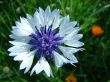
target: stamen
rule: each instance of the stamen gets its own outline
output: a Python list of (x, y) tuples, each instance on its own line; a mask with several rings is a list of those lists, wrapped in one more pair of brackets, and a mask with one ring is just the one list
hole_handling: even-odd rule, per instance
[(58, 29), (52, 30), (52, 26), (48, 27), (48, 30), (45, 25), (45, 27), (41, 27), (39, 31), (35, 25), (36, 31), (36, 32), (37, 33), (33, 34), (30, 35), (31, 39), (29, 43), (30, 44), (32, 45), (32, 49), (36, 49), (37, 48), (36, 54), (38, 58), (43, 55), (41, 55), (41, 53), (46, 57), (48, 58), (46, 59), (50, 59), (52, 57), (52, 53), (60, 44), (61, 46), (61, 40), (64, 38), (57, 35), (57, 37), (56, 34), (58, 34), (59, 29), (58, 31)]

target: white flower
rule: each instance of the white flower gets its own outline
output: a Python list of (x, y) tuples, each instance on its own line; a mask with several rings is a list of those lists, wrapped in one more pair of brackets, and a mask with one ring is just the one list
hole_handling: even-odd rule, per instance
[[(14, 60), (17, 61), (22, 61), (21, 66), (20, 64), (20, 69), (25, 69), (25, 73), (27, 73), (30, 69), (34, 61), (36, 62), (36, 65), (32, 68), (31, 75), (35, 72), (37, 74), (38, 74), (43, 71), (47, 74), (48, 77), (53, 76), (51, 68), (48, 62), (52, 60), (54, 60), (57, 68), (61, 67), (63, 64), (68, 63), (72, 64), (73, 65), (78, 62), (77, 58), (73, 54), (83, 49), (81, 48), (79, 48), (85, 44), (79, 41), (82, 37), (83, 36), (82, 34), (78, 34), (79, 29), (80, 30), (78, 26), (77, 28), (77, 23), (76, 21), (70, 22), (69, 16), (62, 17), (58, 9), (51, 11), (49, 6), (48, 6), (45, 11), (41, 8), (40, 8), (35, 12), (34, 16), (29, 16), (31, 15), (27, 14), (27, 18), (21, 17), (20, 18), (20, 22), (18, 21), (16, 22), (16, 26), (13, 26), (11, 32), (13, 33), (9, 36), (14, 40), (12, 41), (8, 41), (15, 46), (8, 49), (9, 53), (10, 52), (9, 56), (14, 56)], [(37, 61), (34, 60), (35, 58)]]

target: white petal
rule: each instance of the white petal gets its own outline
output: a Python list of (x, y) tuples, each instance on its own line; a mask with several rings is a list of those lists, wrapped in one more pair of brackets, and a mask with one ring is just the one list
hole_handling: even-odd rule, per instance
[(11, 37), (9, 38), (16, 39), (13, 41), (16, 41), (28, 43), (29, 42), (31, 38), (30, 37), (22, 36), (16, 36), (13, 34), (9, 35)]
[(26, 62), (27, 65), (25, 70), (24, 73), (27, 73), (30, 69), (32, 65), (34, 56), (31, 56), (28, 61), (29, 62)]
[[(17, 53), (14, 53), (12, 52), (8, 55), (11, 56), (15, 56), (23, 54), (21, 52)], [(23, 53), (25, 53), (24, 51)], [(27, 51), (27, 53), (28, 53), (28, 52)]]
[(37, 63), (33, 68), (30, 75), (32, 75), (34, 72), (35, 70), (36, 74), (38, 74), (43, 71), (43, 69), (40, 64), (40, 61), (37, 62)]
[(60, 28), (62, 31), (66, 24), (67, 24), (71, 21), (70, 20), (69, 16), (66, 16), (62, 18), (62, 22), (61, 23)]
[(42, 26), (44, 26), (44, 20), (43, 16), (39, 13), (38, 12), (37, 10), (34, 15), (34, 19), (37, 26), (39, 28)]
[(46, 24), (45, 21), (45, 15), (44, 11), (40, 6), (39, 8), (39, 12), (40, 16), (43, 26)]
[(64, 37), (65, 33), (64, 34), (65, 30), (68, 31), (66, 29), (70, 27), (66, 25), (68, 24), (70, 19), (69, 20), (69, 16), (65, 16), (67, 17), (63, 17), (60, 25), (59, 32), (62, 37), (63, 35)]
[[(18, 54), (16, 53), (10, 53), (9, 56), (16, 56)], [(19, 54), (20, 54), (20, 53), (19, 52)]]
[(13, 52), (16, 53), (19, 52), (17, 53), (22, 52), (28, 52), (31, 46), (29, 45), (24, 45), (20, 46), (14, 46), (8, 49), (9, 52)]
[(63, 52), (69, 51), (66, 53), (70, 52), (71, 53), (76, 53), (76, 52), (84, 50), (83, 48), (75, 48), (62, 46), (59, 46), (59, 49)]
[(31, 33), (25, 30), (20, 29), (16, 28), (17, 29), (13, 29), (11, 32), (16, 36), (29, 36)]
[(27, 19), (32, 27), (32, 28), (35, 32), (36, 30), (35, 26), (37, 26), (34, 19), (31, 15), (27, 14), (26, 13)]
[(71, 33), (66, 36), (65, 36), (63, 40), (65, 41), (72, 40), (80, 40), (83, 36), (83, 34), (74, 34), (73, 32)]
[(35, 32), (32, 30), (32, 28), (28, 22), (26, 21), (23, 22), (23, 18), (22, 17), (22, 22), (21, 23), (17, 21), (16, 24), (16, 29), (15, 26), (11, 32), (16, 36), (28, 36), (33, 33)]
[(13, 34), (9, 35), (9, 37), (13, 39), (18, 39), (26, 37), (24, 36), (20, 37), (22, 36), (17, 36)]
[(60, 16), (60, 13), (58, 9), (54, 9), (56, 10), (53, 10), (50, 17), (49, 18), (48, 24), (49, 26), (52, 25), (53, 22), (55, 18)]
[(67, 58), (75, 63), (79, 62), (78, 61), (74, 55), (72, 54), (79, 51), (80, 49), (73, 48), (67, 47), (59, 46), (59, 48), (62, 52), (66, 58)]
[(40, 6), (39, 9), (39, 15), (40, 13), (43, 17), (44, 14), (44, 11)]
[(14, 45), (17, 46), (30, 45), (28, 44), (23, 42), (15, 41), (10, 41), (8, 42)]
[(60, 24), (62, 19), (60, 19), (60, 16), (56, 16), (54, 19), (52, 27), (52, 29), (54, 29), (58, 28)]
[(16, 26), (12, 26), (12, 29), (18, 28)]
[(23, 17), (20, 17), (21, 21), (21, 25), (23, 25), (21, 27), (23, 28), (17, 27), (19, 28), (27, 31), (31, 33), (35, 33), (27, 19)]
[(72, 39), (75, 40), (80, 40), (83, 36), (83, 34), (77, 34), (75, 35), (74, 35)]
[(40, 58), (40, 59), (34, 67), (31, 72), (31, 76), (35, 70), (36, 74), (40, 74), (39, 73), (44, 70), (48, 77), (53, 76), (51, 69), (47, 61), (46, 61), (44, 57)]
[[(24, 58), (20, 66), (20, 69), (25, 69), (25, 72), (24, 73), (28, 72), (31, 67), (32, 64), (33, 63), (34, 53), (35, 53), (35, 51), (31, 51), (29, 54), (27, 54), (27, 57), (25, 59)], [(26, 69), (25, 68), (26, 68)]]
[(50, 17), (51, 11), (50, 6), (48, 6), (45, 11), (45, 13), (48, 19), (49, 15)]
[(76, 47), (80, 47), (84, 45), (84, 43), (76, 40), (70, 40), (66, 41), (63, 43), (69, 46)]
[(49, 63), (44, 59), (42, 61), (42, 68), (44, 68), (44, 70), (48, 77), (50, 77), (51, 74), (53, 76)]
[(65, 16), (67, 17), (62, 18), (62, 21), (60, 25), (59, 32), (61, 36), (66, 36), (66, 35), (71, 33), (74, 29), (77, 29), (75, 27), (77, 23), (76, 21), (70, 22), (69, 23), (69, 19), (70, 21), (69, 16)]
[(84, 43), (79, 41), (83, 36), (82, 34), (78, 34), (76, 33), (80, 30), (77, 28), (78, 29), (75, 28), (71, 33), (65, 36), (63, 40), (64, 44), (68, 45), (69, 46), (76, 47), (80, 47), (84, 45)]
[(15, 61), (21, 61), (27, 58), (28, 54), (28, 52), (23, 52), (21, 53), (15, 53), (16, 55), (14, 58)]
[(44, 15), (45, 20), (45, 24), (48, 26), (50, 26), (49, 23), (50, 18), (51, 14), (51, 11), (50, 6), (48, 6), (45, 11), (45, 17)]
[[(21, 21), (21, 22), (16, 21), (16, 29), (14, 26), (12, 33), (19, 36), (27, 36), (31, 34), (31, 33), (35, 33), (34, 32), (31, 26), (27, 20), (26, 18), (20, 17)], [(19, 35), (19, 33), (20, 33), (20, 34)]]
[(62, 56), (58, 53), (57, 52), (53, 52), (55, 60), (55, 63), (58, 69), (60, 67), (65, 63), (69, 63), (73, 64), (74, 62), (71, 61)]

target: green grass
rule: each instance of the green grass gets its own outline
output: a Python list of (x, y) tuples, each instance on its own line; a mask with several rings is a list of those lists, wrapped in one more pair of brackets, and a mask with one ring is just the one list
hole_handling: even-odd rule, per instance
[[(78, 81), (79, 82), (109, 82), (110, 80), (110, 58), (110, 45), (110, 15), (110, 1), (108, 0), (61, 0), (4, 0), (0, 1), (0, 82), (65, 82), (65, 79), (68, 75), (73, 74), (77, 77)], [(20, 63), (18, 62), (16, 62), (12, 59), (13, 58), (8, 56), (9, 52), (7, 50), (10, 46), (9, 42), (8, 41), (10, 40), (9, 35), (11, 32), (11, 28), (14, 24), (15, 26), (15, 21), (19, 20), (20, 16), (22, 16), (26, 17), (26, 13), (33, 15), (36, 10), (38, 7), (42, 7), (44, 10), (48, 5), (50, 6), (52, 10), (56, 8), (60, 9), (61, 13), (62, 16), (69, 15), (71, 19), (72, 20), (76, 20), (78, 21), (80, 26), (82, 29), (80, 32), (84, 34), (84, 36), (82, 40), (85, 44), (84, 49), (85, 47), (85, 51), (77, 53), (76, 54), (77, 57), (79, 61), (79, 62), (76, 66), (78, 67), (74, 67), (70, 65), (65, 65), (61, 68), (58, 70), (54, 69), (54, 67), (52, 67), (54, 74), (55, 77), (53, 78), (49, 78), (43, 73), (42, 73), (38, 75), (34, 75), (30, 77), (29, 73), (25, 74), (23, 74), (23, 71), (19, 71), (19, 67)], [(104, 31), (104, 34), (100, 36), (96, 37), (92, 35), (91, 31), (91, 27), (96, 24), (96, 25), (100, 25)], [(6, 66), (9, 67), (10, 70), (9, 71), (5, 73), (3, 70)]]

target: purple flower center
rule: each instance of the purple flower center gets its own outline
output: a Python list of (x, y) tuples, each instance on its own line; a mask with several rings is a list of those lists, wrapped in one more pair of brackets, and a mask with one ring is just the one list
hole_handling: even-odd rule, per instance
[(31, 44), (32, 45), (31, 50), (35, 50), (36, 48), (36, 54), (35, 55), (39, 58), (42, 56), (44, 56), (48, 58), (49, 60), (52, 56), (52, 51), (56, 50), (54, 51), (56, 51), (58, 46), (61, 45), (61, 41), (63, 38), (64, 37), (60, 37), (58, 34), (58, 29), (56, 29), (52, 30), (52, 26), (51, 26), (47, 28), (45, 27), (47, 26), (43, 27), (42, 27), (39, 29), (36, 28), (36, 30), (37, 30), (35, 34), (32, 34), (30, 35), (31, 39), (29, 42), (29, 44)]

